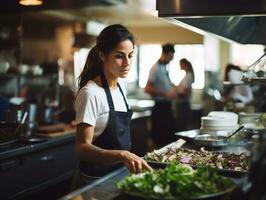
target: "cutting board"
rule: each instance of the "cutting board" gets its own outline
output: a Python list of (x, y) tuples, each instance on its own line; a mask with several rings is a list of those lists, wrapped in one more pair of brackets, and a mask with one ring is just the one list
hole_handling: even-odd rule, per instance
[(61, 123), (57, 124), (51, 125), (40, 126), (35, 134), (35, 135), (43, 137), (55, 137), (62, 136), (67, 134), (71, 134), (75, 133), (75, 129), (71, 128), (71, 126), (67, 124)]

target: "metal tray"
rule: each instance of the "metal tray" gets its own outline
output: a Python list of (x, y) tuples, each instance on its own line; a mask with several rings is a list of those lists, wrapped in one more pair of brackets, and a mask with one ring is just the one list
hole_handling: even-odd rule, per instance
[(219, 137), (218, 135), (216, 139), (212, 136), (208, 134), (203, 134), (201, 135), (199, 130), (195, 129), (197, 130), (195, 130), (180, 132), (175, 133), (175, 135), (179, 138), (181, 138), (189, 142), (198, 147), (207, 147), (220, 148), (228, 145), (228, 140), (224, 139), (224, 137)]
[(193, 137), (193, 141), (192, 141), (194, 145), (201, 147), (201, 146), (204, 147), (223, 147), (228, 145), (228, 140), (223, 137), (216, 136), (216, 137), (211, 136), (207, 134), (202, 134), (204, 135), (197, 135), (194, 139)]
[[(247, 171), (238, 171), (226, 169), (221, 169), (213, 167), (212, 168), (216, 169), (218, 174), (228, 177), (232, 177), (239, 178), (245, 176), (247, 173)], [(170, 163), (165, 162), (161, 162), (149, 161), (146, 160), (146, 161), (151, 167), (156, 168), (164, 168)], [(154, 151), (154, 153), (158, 154), (162, 154), (166, 152), (170, 148), (175, 148), (176, 142), (173, 142), (162, 148)], [(188, 165), (195, 169), (200, 167), (202, 166), (199, 166), (187, 164)], [(193, 132), (192, 130), (191, 134), (195, 134), (194, 130)]]

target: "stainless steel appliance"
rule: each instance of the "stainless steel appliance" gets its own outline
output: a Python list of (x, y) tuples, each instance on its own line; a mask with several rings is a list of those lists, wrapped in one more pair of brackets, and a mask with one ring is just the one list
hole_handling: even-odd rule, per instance
[(159, 17), (165, 18), (176, 24), (183, 25), (194, 28), (194, 30), (201, 30), (213, 33), (222, 37), (242, 43), (247, 44), (266, 44), (266, 40), (265, 36), (266, 32), (266, 0), (255, 0), (257, 1), (243, 0), (226, 1), (216, 0), (201, 0), (197, 1), (193, 0), (156, 0), (156, 5)]

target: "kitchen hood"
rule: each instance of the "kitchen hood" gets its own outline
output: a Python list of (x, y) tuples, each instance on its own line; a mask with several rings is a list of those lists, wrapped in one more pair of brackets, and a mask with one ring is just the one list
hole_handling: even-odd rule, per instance
[(158, 11), (158, 16), (167, 19), (176, 24), (184, 24), (189, 25), (186, 27), (195, 27), (198, 29), (212, 33), (222, 37), (228, 39), (244, 44), (266, 44), (266, 0), (260, 0), (253, 1), (249, 0), (234, 0), (232, 1), (226, 0), (156, 0), (156, 7)]
[(228, 17), (216, 17), (194, 18), (184, 18), (176, 19), (182, 22), (198, 28), (205, 31), (210, 32), (228, 39), (244, 44), (266, 44), (266, 16), (254, 17), (232, 16)]

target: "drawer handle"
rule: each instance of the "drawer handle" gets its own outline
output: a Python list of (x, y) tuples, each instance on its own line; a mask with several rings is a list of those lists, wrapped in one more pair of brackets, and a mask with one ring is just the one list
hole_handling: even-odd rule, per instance
[(56, 159), (53, 157), (55, 156), (50, 155), (46, 156), (44, 156), (39, 159), (42, 161), (48, 161)]
[(6, 170), (17, 166), (18, 164), (16, 160), (12, 160), (10, 161), (5, 162), (1, 163), (0, 164), (0, 169), (2, 170)]

